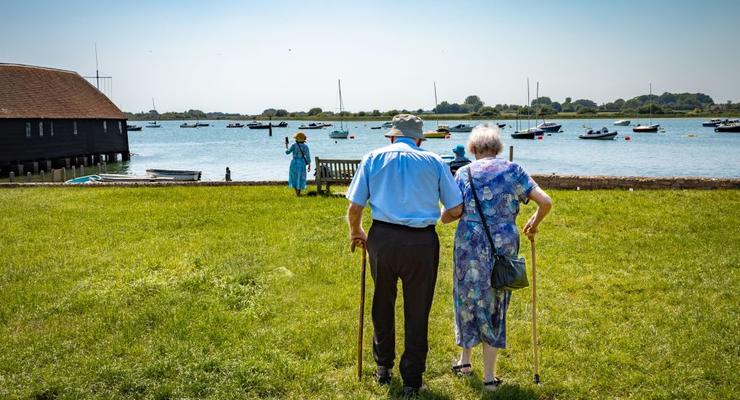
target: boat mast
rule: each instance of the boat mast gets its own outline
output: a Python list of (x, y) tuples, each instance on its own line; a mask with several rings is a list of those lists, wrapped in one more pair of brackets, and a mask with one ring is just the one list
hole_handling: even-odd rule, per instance
[[(437, 96), (436, 81), (433, 82), (434, 86), (434, 90), (435, 108), (435, 114), (437, 114), (438, 102)], [(437, 118), (437, 127), (439, 127), (439, 121)]]
[(340, 130), (344, 130), (343, 125), (342, 113), (343, 111), (343, 102), (341, 88), (341, 80), (338, 80), (339, 101), (340, 111)]
[(531, 109), (530, 111), (531, 106), (530, 99), (530, 90), (529, 79), (527, 76), (527, 113), (528, 131), (531, 127), (530, 124), (530, 115)]
[(652, 125), (652, 83), (650, 83), (649, 96), (649, 121), (650, 119), (649, 125)]
[[(540, 108), (539, 107), (539, 81), (537, 81), (536, 84), (536, 96), (535, 100), (536, 104), (536, 121), (538, 120)], [(544, 116), (543, 118), (543, 124), (544, 122)]]

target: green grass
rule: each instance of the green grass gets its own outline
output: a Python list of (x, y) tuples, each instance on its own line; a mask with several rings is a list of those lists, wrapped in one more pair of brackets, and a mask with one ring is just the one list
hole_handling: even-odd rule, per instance
[[(396, 378), (390, 392), (373, 385), (368, 295), (364, 379), (359, 384), (354, 377), (360, 255), (349, 253), (344, 220), (345, 199), (330, 197), (295, 198), (286, 187), (175, 187), (171, 188), (65, 188), (1, 190), (0, 199), (0, 398), (153, 398), (395, 398), (401, 385)], [(554, 191), (555, 209), (538, 236), (538, 294), (542, 388), (532, 385), (529, 291), (515, 292), (509, 312), (509, 347), (500, 357), (499, 372), (508, 384), (492, 398), (635, 398), (733, 398), (740, 390), (737, 375), (740, 356), (737, 335), (740, 330), (740, 247), (740, 191)], [(447, 372), (455, 354), (451, 302), (451, 255), (454, 226), (441, 226), (442, 259), (430, 327), (430, 350), (425, 378), (429, 388), (425, 398), (480, 399), (481, 379), (459, 380)], [(473, 362), (479, 378), (482, 369), (479, 348)], [(535, 209), (527, 205), (519, 222)], [(529, 248), (525, 242), (521, 251), (528, 256)]]

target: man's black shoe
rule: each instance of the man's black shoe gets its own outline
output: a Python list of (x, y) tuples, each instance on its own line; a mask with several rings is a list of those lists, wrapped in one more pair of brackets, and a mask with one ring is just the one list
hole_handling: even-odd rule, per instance
[(375, 376), (376, 381), (380, 386), (386, 385), (390, 385), (392, 376), (391, 369), (383, 366), (378, 366)]
[(419, 388), (410, 387), (408, 386), (404, 386), (402, 396), (405, 398), (414, 398), (418, 397), (419, 393)]

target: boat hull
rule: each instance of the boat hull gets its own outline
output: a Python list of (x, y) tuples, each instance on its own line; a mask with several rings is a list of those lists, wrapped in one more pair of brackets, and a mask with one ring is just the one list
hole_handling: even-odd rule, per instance
[(559, 132), (562, 126), (561, 124), (558, 124), (554, 125), (538, 125), (540, 126), (536, 127), (544, 132)]
[(585, 134), (579, 136), (580, 139), (597, 140), (614, 140), (618, 133), (616, 132), (611, 132), (607, 133)]
[(638, 126), (633, 128), (633, 132), (638, 133), (650, 133), (657, 132), (659, 128), (659, 125), (650, 125), (648, 126)]
[(127, 128), (127, 131), (141, 131), (142, 129), (142, 127), (131, 127)]
[(737, 125), (720, 125), (715, 128), (715, 132), (740, 132), (740, 124), (735, 124)]
[(349, 135), (349, 131), (343, 130), (337, 130), (339, 131), (334, 131), (329, 134), (329, 137), (333, 139), (347, 139)]
[(615, 121), (613, 125), (618, 126), (629, 126), (631, 122), (630, 120), (618, 120), (620, 121)]
[(150, 169), (149, 169), (147, 169), (146, 172), (148, 176), (156, 178), (171, 178), (178, 181), (197, 181), (201, 179), (201, 171), (177, 170)]
[(248, 125), (248, 128), (251, 129), (269, 129), (270, 127), (270, 125), (265, 125), (259, 124), (261, 125)]

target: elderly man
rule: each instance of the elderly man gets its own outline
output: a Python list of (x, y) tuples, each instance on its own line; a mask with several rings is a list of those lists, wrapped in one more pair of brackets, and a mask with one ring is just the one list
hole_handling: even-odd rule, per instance
[[(401, 114), (393, 118), (392, 127), (386, 135), (391, 141), (391, 145), (372, 151), (364, 157), (351, 183), (346, 197), (349, 201), (348, 218), (351, 243), (367, 245), (375, 288), (372, 305), (372, 318), (374, 327), (373, 354), (377, 364), (376, 381), (382, 385), (390, 383), (395, 356), (395, 304), (398, 278), (403, 284), (405, 345), (400, 365), (405, 395), (416, 395), (421, 387), (428, 348), (428, 319), (434, 293), (439, 259), (439, 241), (434, 227), (440, 217), (444, 223), (455, 219), (462, 214), (462, 197), (448, 167), (438, 155), (419, 148), (424, 139), (421, 119), (413, 115)], [(373, 221), (368, 237), (362, 227), (362, 211), (369, 201)], [(441, 213), (439, 207), (440, 200), (445, 209)]]

